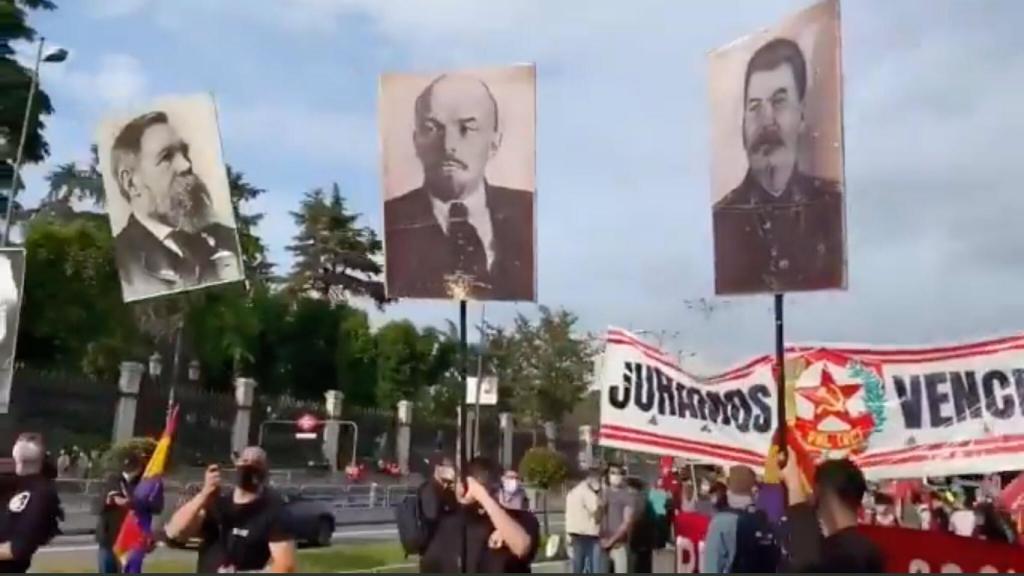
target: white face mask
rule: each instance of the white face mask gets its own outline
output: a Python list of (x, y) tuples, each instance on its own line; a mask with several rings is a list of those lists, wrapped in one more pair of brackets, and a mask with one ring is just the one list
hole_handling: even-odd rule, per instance
[(503, 479), (502, 483), (504, 491), (509, 494), (515, 493), (519, 488), (519, 479)]
[(42, 447), (35, 443), (23, 440), (18, 440), (15, 444), (12, 450), (12, 457), (15, 462), (16, 474), (23, 475), (38, 473), (41, 469), (44, 455)]
[(727, 492), (727, 500), (729, 508), (738, 509), (742, 509), (747, 508), (753, 504), (753, 498), (749, 495), (736, 494), (730, 491), (731, 492)]

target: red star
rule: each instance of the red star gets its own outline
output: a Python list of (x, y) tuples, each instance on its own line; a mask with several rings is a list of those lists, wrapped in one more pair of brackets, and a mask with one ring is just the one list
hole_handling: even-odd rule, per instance
[(812, 388), (804, 388), (796, 390), (800, 395), (812, 402), (815, 407), (815, 417), (819, 421), (830, 415), (838, 415), (844, 418), (850, 414), (846, 403), (862, 388), (857, 384), (837, 385), (828, 368), (822, 368), (820, 385)]

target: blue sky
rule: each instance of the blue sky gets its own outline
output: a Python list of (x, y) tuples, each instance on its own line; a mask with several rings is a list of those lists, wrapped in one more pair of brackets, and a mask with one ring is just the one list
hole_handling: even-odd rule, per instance
[[(156, 95), (211, 91), (217, 96), (226, 159), (268, 192), (257, 207), (268, 214), (261, 231), (283, 271), (289, 266), (285, 246), (294, 231), (289, 214), (305, 191), (337, 181), (369, 225), (381, 228), (376, 101), (378, 75), (385, 71), (424, 71), (530, 62), (538, 64), (539, 291), (542, 303), (576, 311), (589, 331), (614, 325), (670, 332), (669, 347), (698, 353), (699, 363), (715, 365), (771, 350), (773, 334), (770, 297), (729, 299), (707, 314), (689, 309), (685, 301), (712, 296), (706, 52), (810, 4), (794, 0), (404, 0), (60, 0), (58, 12), (32, 14), (32, 22), (48, 39), (73, 51), (68, 63), (49, 66), (41, 77), (57, 108), (48, 132), (53, 154), (47, 165), (31, 168), (32, 195), (43, 193), (41, 176), (52, 164), (86, 158), (96, 124), (105, 111), (143, 103)], [(1024, 242), (1019, 215), (1024, 213), (1024, 119), (1021, 102), (1024, 79), (1024, 2), (1013, 0), (846, 0), (843, 4), (850, 291), (789, 297), (788, 326), (790, 340), (922, 343), (955, 341), (1024, 329)], [(409, 302), (390, 308), (383, 318), (410, 317), (421, 323), (437, 323), (455, 315), (455, 305)], [(490, 305), (487, 314), (502, 320), (533, 306)]]

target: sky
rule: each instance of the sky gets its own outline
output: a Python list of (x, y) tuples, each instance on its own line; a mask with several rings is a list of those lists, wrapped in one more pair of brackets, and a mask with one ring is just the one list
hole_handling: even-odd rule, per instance
[[(41, 78), (57, 109), (47, 125), (52, 157), (28, 171), (29, 195), (43, 195), (43, 175), (58, 163), (85, 159), (102, 115), (143, 105), (158, 95), (213, 92), (218, 102), (225, 159), (268, 193), (254, 207), (267, 215), (260, 231), (282, 273), (290, 266), (286, 246), (295, 230), (290, 214), (306, 191), (337, 182), (366, 225), (381, 229), (376, 98), (381, 72), (423, 72), (535, 62), (538, 70), (538, 266), (540, 303), (578, 313), (582, 330), (599, 332), (610, 324), (660, 335), (666, 348), (684, 353), (693, 370), (716, 368), (774, 349), (771, 297), (713, 298), (707, 53), (811, 4), (796, 0), (285, 0), (58, 0), (59, 11), (31, 14), (31, 22), (49, 41), (72, 51), (67, 63), (46, 65)], [(921, 345), (955, 342), (1024, 330), (1024, 229), (1019, 223), (1024, 210), (1024, 35), (1024, 3), (1017, 0), (847, 0), (842, 3), (849, 290), (786, 296), (787, 340)], [(408, 317), (423, 325), (457, 318), (456, 304), (411, 301), (390, 307), (374, 321)], [(494, 323), (537, 312), (534, 305), (487, 304), (486, 315)]]

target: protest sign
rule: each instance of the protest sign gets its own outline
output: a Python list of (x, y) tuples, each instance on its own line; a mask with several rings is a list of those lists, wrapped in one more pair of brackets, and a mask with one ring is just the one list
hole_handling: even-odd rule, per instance
[[(849, 456), (873, 479), (988, 473), (1019, 468), (1019, 454), (1024, 451), (1024, 338), (1024, 335), (961, 345), (923, 348), (812, 345), (787, 348), (788, 436), (816, 460)], [(694, 459), (722, 465), (742, 464), (762, 468), (776, 425), (776, 393), (771, 356), (758, 357), (722, 374), (704, 378), (681, 370), (674, 358), (623, 330), (611, 329), (596, 377), (602, 388), (600, 441), (603, 446)]]
[(1024, 569), (1024, 547), (986, 541), (975, 538), (968, 538), (940, 532), (872, 526), (861, 526), (861, 530), (879, 547), (886, 561), (886, 573), (1016, 573)]

